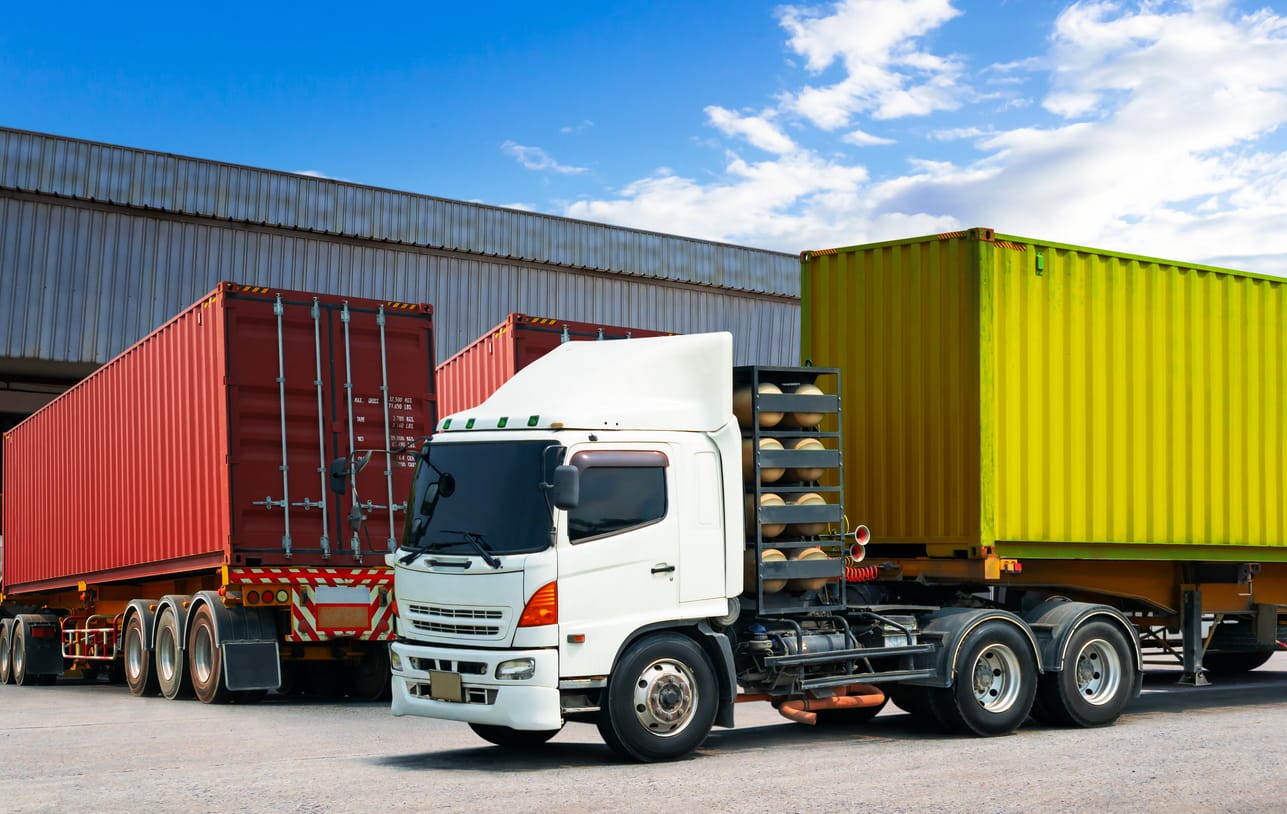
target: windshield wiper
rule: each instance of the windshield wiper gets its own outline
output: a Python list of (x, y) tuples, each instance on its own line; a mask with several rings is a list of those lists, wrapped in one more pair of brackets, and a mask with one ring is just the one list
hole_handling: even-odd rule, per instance
[(466, 545), (474, 546), (474, 550), (483, 558), (483, 562), (494, 568), (501, 568), (501, 558), (492, 555), (492, 546), (486, 545), (486, 537), (476, 532), (463, 532), (456, 528), (446, 528), (442, 530), (450, 535), (458, 535), (464, 538), (456, 542), (450, 542), (446, 545), (458, 545), (462, 542)]
[(464, 532), (456, 528), (444, 528), (438, 530), (445, 535), (460, 535), (463, 540), (446, 540), (442, 542), (432, 542), (428, 545), (418, 546), (402, 546), (408, 555), (401, 559), (404, 565), (410, 563), (422, 554), (428, 554), (432, 551), (440, 551), (455, 546), (472, 546), (486, 564), (493, 568), (501, 568), (501, 558), (492, 554), (492, 546), (486, 545), (486, 537), (476, 532)]

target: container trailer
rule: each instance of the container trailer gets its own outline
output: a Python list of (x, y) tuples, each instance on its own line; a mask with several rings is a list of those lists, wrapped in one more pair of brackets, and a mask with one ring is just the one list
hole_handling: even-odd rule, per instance
[(1004, 236), (981, 230), (802, 255), (805, 366), (734, 368), (728, 333), (562, 344), (511, 377), (479, 404), (445, 417), (418, 453), (405, 536), (394, 556), (398, 635), (391, 648), (394, 713), (468, 722), (483, 739), (509, 748), (533, 748), (571, 721), (595, 723), (608, 746), (630, 760), (668, 760), (691, 753), (714, 725), (732, 726), (736, 701), (766, 700), (794, 721), (866, 720), (890, 701), (949, 730), (990, 736), (1011, 732), (1029, 718), (1082, 727), (1111, 724), (1140, 689), (1144, 642), (1182, 657), (1186, 679), (1200, 683), (1204, 668), (1251, 670), (1277, 646), (1287, 593), (1283, 523), (1285, 283), (1273, 279)]
[[(392, 573), (384, 561), (402, 524), (415, 458), (413, 440), (432, 431), (435, 415), (432, 311), (429, 306), (223, 284), (4, 435), (3, 598), (0, 626), (0, 681), (19, 684), (48, 683), (70, 669), (91, 676), (108, 673), (137, 695), (196, 696), (203, 702), (252, 701), (285, 684), (373, 697), (388, 693), (387, 642), (393, 637)], [(367, 500), (328, 493), (327, 462), (363, 449), (396, 450), (411, 444), (412, 454), (382, 454), (354, 481)]]
[(445, 415), (474, 407), (520, 370), (561, 344), (571, 341), (593, 341), (669, 335), (660, 331), (511, 313), (504, 320), (436, 367), (435, 375), (439, 390), (438, 408), (440, 414)]

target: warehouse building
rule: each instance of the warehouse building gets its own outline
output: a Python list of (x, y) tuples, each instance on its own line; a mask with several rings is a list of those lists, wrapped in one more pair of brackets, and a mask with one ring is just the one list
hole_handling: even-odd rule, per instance
[(511, 312), (675, 332), (732, 330), (738, 363), (795, 364), (798, 357), (799, 265), (793, 255), (615, 227), (292, 174), (0, 127), (0, 430), (10, 427), (223, 281), (434, 305), (437, 353), (443, 360)]

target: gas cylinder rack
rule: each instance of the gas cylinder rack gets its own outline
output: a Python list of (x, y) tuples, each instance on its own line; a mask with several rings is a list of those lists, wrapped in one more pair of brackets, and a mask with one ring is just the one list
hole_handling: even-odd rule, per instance
[(837, 611), (845, 609), (843, 477), (839, 395), (824, 393), (815, 382), (825, 376), (833, 393), (840, 393), (840, 370), (833, 368), (748, 366), (734, 368), (735, 409), (741, 426), (744, 459), (748, 451), (753, 457), (753, 467), (744, 466), (747, 546), (746, 593), (750, 594), (754, 578), (754, 608), (760, 614), (787, 614), (805, 611)]

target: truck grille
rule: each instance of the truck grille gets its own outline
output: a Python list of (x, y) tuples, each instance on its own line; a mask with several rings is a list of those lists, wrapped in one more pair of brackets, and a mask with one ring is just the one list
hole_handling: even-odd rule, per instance
[(500, 632), (500, 626), (459, 624), (423, 621), (413, 619), (411, 623), (414, 628), (423, 632), (432, 633), (479, 637), (490, 637), (497, 636)]
[(406, 607), (410, 613), (431, 616), (459, 619), (490, 619), (499, 620), (504, 617), (501, 609), (477, 608), (443, 607), (409, 603)]
[(406, 602), (403, 615), (407, 624), (415, 631), (429, 635), (456, 637), (463, 639), (483, 639), (498, 640), (506, 634), (510, 627), (510, 609), (501, 607), (452, 606), (436, 605), (420, 602)]

